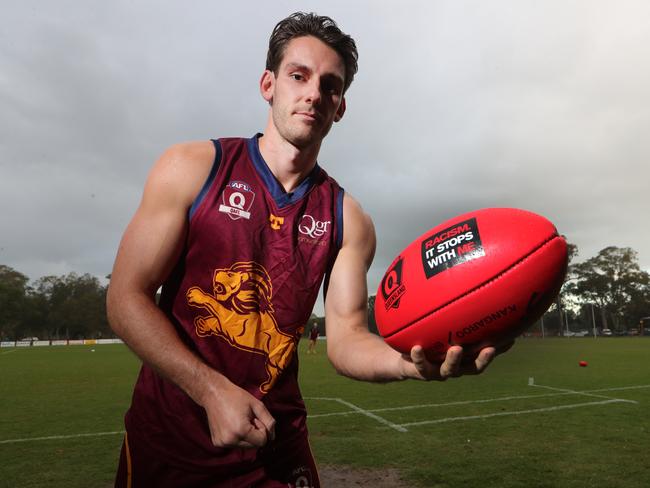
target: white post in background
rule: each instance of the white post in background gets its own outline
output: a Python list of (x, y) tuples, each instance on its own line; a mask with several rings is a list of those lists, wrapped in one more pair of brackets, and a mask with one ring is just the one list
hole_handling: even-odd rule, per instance
[(593, 335), (595, 339), (597, 337), (595, 321), (595, 317), (593, 303), (591, 303), (592, 319), (592, 325)]
[(570, 333), (568, 318), (568, 314), (565, 309), (564, 317), (565, 316), (566, 329), (567, 335), (568, 337)]

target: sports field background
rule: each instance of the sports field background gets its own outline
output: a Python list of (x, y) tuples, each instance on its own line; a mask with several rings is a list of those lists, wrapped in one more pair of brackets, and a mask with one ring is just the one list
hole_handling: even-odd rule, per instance
[[(312, 448), (319, 464), (398, 469), (413, 487), (650, 487), (650, 337), (622, 338), (521, 339), (509, 352), (498, 358), (483, 375), (450, 380), (444, 383), (403, 382), (382, 385), (361, 383), (337, 376), (325, 358), (325, 341), (318, 342), (318, 355), (306, 355), (306, 340), (301, 345), (301, 386), (308, 406)], [(103, 488), (111, 486), (122, 437), (122, 415), (127, 408), (139, 363), (124, 345), (0, 349), (0, 487)], [(580, 359), (588, 362), (588, 367), (578, 367)]]

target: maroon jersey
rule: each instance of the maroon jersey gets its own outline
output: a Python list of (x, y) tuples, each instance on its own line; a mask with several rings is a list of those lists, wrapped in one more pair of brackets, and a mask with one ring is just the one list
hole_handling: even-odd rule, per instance
[(172, 464), (188, 467), (231, 470), (249, 469), (263, 460), (265, 450), (288, 449), (297, 438), (306, 434), (306, 415), (297, 380), (297, 344), (311, 313), (324, 276), (332, 264), (341, 243), (343, 190), (318, 165), (293, 192), (287, 193), (274, 177), (259, 152), (258, 136), (251, 139), (232, 138), (215, 141), (216, 155), (214, 167), (189, 213), (189, 227), (184, 252), (163, 287), (160, 305), (172, 322), (181, 338), (202, 360), (236, 384), (263, 401), (276, 420), (276, 441), (261, 450), (237, 449), (219, 449), (212, 446), (205, 412), (179, 388), (159, 376), (147, 365), (143, 366), (136, 384), (131, 407), (126, 416), (128, 436), (137, 436), (147, 442), (155, 453)]

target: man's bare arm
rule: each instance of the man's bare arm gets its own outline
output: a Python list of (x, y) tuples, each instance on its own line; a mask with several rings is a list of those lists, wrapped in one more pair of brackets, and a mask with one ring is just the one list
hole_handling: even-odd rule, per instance
[(443, 364), (432, 363), (427, 360), (421, 347), (417, 346), (413, 348), (410, 355), (403, 355), (390, 347), (379, 337), (369, 332), (367, 326), (368, 319), (366, 274), (374, 256), (376, 242), (374, 228), (370, 219), (353, 199), (346, 194), (344, 201), (344, 237), (342, 247), (331, 272), (325, 307), (328, 355), (332, 363), (339, 373), (361, 380), (374, 381), (392, 381), (410, 378), (428, 380), (444, 380), (452, 376), (481, 372), (491, 360), (495, 353), (493, 348), (485, 348), (473, 363), (461, 364), (462, 348), (455, 346), (450, 349)]
[[(209, 174), (215, 154), (213, 144), (208, 141), (175, 146), (166, 151), (153, 168), (148, 178), (141, 203), (122, 238), (112, 273), (107, 299), (108, 316), (111, 327), (141, 359), (184, 390), (194, 401), (205, 408), (209, 419), (213, 443), (217, 445), (246, 447), (263, 445), (273, 436), (274, 420), (263, 404), (207, 365), (182, 342), (172, 324), (154, 302), (156, 291), (170, 273), (184, 247), (187, 232), (189, 208)], [(219, 416), (228, 422), (218, 421)]]

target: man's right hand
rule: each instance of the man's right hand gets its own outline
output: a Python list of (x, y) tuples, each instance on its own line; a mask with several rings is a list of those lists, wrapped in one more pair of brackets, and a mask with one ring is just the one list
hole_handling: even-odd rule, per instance
[(222, 377), (219, 387), (212, 390), (202, 398), (201, 404), (207, 414), (213, 446), (227, 448), (253, 448), (262, 447), (275, 438), (275, 420), (262, 402), (243, 389)]

